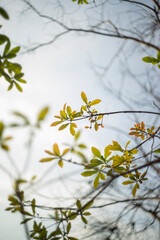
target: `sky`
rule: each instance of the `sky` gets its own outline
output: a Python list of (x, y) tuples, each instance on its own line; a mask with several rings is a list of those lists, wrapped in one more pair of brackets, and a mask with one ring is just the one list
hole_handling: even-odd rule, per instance
[[(27, 115), (34, 124), (38, 112), (45, 106), (49, 106), (50, 110), (49, 114), (41, 130), (36, 131), (37, 136), (32, 149), (31, 164), (25, 173), (26, 178), (30, 178), (38, 171), (39, 175), (44, 171), (38, 162), (40, 158), (44, 157), (44, 150), (51, 148), (53, 143), (69, 143), (74, 140), (70, 135), (68, 130), (59, 133), (56, 128), (51, 128), (50, 125), (54, 120), (53, 116), (58, 114), (60, 110), (66, 102), (75, 109), (79, 109), (82, 103), (80, 95), (83, 90), (90, 100), (98, 98), (103, 102), (96, 108), (101, 112), (109, 111), (126, 110), (123, 104), (115, 98), (109, 92), (105, 91), (103, 86), (97, 75), (97, 69), (99, 71), (110, 62), (117, 50), (121, 46), (122, 41), (91, 35), (78, 34), (73, 33), (63, 36), (57, 40), (54, 44), (40, 48), (33, 52), (26, 53), (25, 45), (29, 48), (38, 43), (47, 41), (60, 30), (53, 25), (55, 24), (44, 22), (31, 11), (28, 11), (22, 1), (16, 0), (2, 0), (1, 4), (8, 12), (10, 16), (10, 21), (2, 21), (3, 27), (1, 31), (10, 37), (13, 46), (21, 45), (21, 54), (17, 57), (17, 61), (21, 63), (27, 82), (23, 87), (23, 94), (14, 89), (8, 93), (7, 88), (7, 83), (1, 80), (0, 93), (0, 99), (1, 119), (7, 123), (16, 119), (12, 115), (12, 111), (19, 111)], [(7, 212), (2, 211), (7, 204), (6, 198), (12, 191), (9, 181), (2, 172), (3, 179), (0, 184), (2, 194), (1, 203), (1, 219), (0, 230), (3, 240), (8, 240), (12, 235), (12, 239), (22, 239), (24, 234), (19, 225), (19, 215), (14, 216)], [(96, 134), (94, 131), (83, 131), (82, 137), (82, 141), (86, 142), (89, 147), (94, 146), (103, 148), (113, 140), (120, 139), (120, 134), (113, 131), (111, 129), (105, 128), (104, 130), (100, 129)], [(115, 60), (114, 66), (107, 75), (108, 87), (112, 86), (117, 89), (126, 88), (126, 95), (131, 93), (136, 96), (140, 90), (136, 84), (130, 79), (128, 84), (127, 80), (123, 81), (124, 86), (121, 86), (122, 77), (120, 73), (124, 67), (124, 60), (120, 66)], [(11, 146), (11, 153), (20, 168), (23, 166), (24, 156), (26, 153), (26, 138), (28, 131), (24, 129), (23, 131), (17, 130), (10, 131), (14, 136)], [(89, 6), (82, 6), (78, 8), (74, 3), (69, 3), (65, 0), (64, 3), (67, 14), (64, 20), (73, 25), (77, 23), (85, 27), (86, 21), (86, 16), (84, 12)], [(33, 1), (40, 11), (64, 19), (60, 12), (56, 6), (51, 4), (52, 1), (47, 1), (47, 5), (44, 1)], [(133, 117), (126, 124), (126, 119), (123, 115), (119, 117), (108, 117), (105, 122), (108, 126), (112, 125), (118, 128), (123, 122), (128, 128), (133, 121)], [(137, 55), (131, 48), (127, 56), (133, 54), (133, 69), (140, 70), (143, 65), (141, 58), (137, 59)], [(87, 13), (91, 15), (94, 23), (95, 19), (94, 13), (90, 13), (88, 9)], [(7, 161), (6, 157), (4, 153), (0, 153), (2, 158)], [(85, 122), (79, 126), (84, 129)], [(7, 163), (7, 168), (11, 168), (10, 163)], [(66, 172), (71, 168), (66, 167)], [(123, 140), (127, 139), (124, 135)], [(113, 5), (112, 10), (116, 8)], [(121, 12), (123, 15), (124, 8)]]

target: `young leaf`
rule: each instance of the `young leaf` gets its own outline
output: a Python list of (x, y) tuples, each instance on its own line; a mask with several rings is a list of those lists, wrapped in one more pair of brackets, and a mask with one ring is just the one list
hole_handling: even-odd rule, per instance
[(74, 137), (75, 135), (75, 130), (72, 122), (70, 125), (70, 132)]
[(132, 181), (128, 180), (129, 181), (125, 181), (121, 184), (126, 185), (131, 184), (136, 182)]
[(20, 51), (20, 47), (18, 46), (14, 48), (8, 53), (11, 54), (16, 54)]
[(81, 216), (82, 221), (86, 224), (88, 223), (87, 219), (83, 216)]
[(80, 174), (85, 177), (86, 177), (94, 175), (94, 174), (98, 172), (96, 171), (87, 171)]
[(101, 158), (101, 154), (99, 150), (97, 148), (93, 147), (91, 149), (94, 156), (98, 157), (96, 158)]
[(23, 92), (22, 87), (16, 82), (14, 82), (15, 85), (18, 91)]
[(76, 204), (78, 209), (81, 209), (82, 207), (81, 203), (79, 199), (77, 199)]
[(138, 184), (136, 183), (132, 190), (132, 192), (133, 198), (136, 194), (137, 188), (138, 188)]
[(94, 188), (96, 189), (97, 188), (99, 184), (99, 180), (100, 174), (97, 174), (97, 175), (94, 181)]
[(152, 57), (147, 57), (149, 56), (142, 58), (142, 62), (143, 61), (147, 63), (152, 63)]
[(83, 92), (81, 92), (81, 97), (83, 101), (87, 104), (88, 102), (86, 94)]
[(20, 224), (24, 224), (33, 219), (34, 218), (27, 218), (20, 223)]
[(49, 107), (46, 107), (42, 109), (39, 113), (37, 117), (37, 120), (38, 122), (44, 120), (44, 119), (46, 116), (49, 110)]
[(60, 151), (58, 145), (55, 143), (53, 146), (53, 152), (56, 154), (54, 155), (60, 156)]
[(0, 8), (0, 14), (4, 19), (9, 20), (9, 16), (7, 12), (1, 7)]
[(58, 161), (58, 165), (62, 168), (63, 168), (63, 160), (61, 159)]
[(105, 176), (101, 171), (99, 174), (99, 177), (103, 180), (105, 180)]
[(90, 201), (84, 205), (83, 210), (84, 211), (91, 207), (93, 205), (94, 201)]
[(63, 150), (62, 156), (63, 156), (69, 152), (70, 150), (70, 148), (67, 148)]
[(56, 158), (44, 158), (39, 161), (41, 162), (49, 162), (55, 159)]
[(57, 122), (53, 122), (50, 126), (56, 126), (64, 121), (55, 121)]
[(157, 149), (153, 152), (156, 153), (160, 153), (160, 147), (159, 149)]
[(67, 225), (67, 234), (69, 234), (71, 227), (71, 223), (70, 221)]
[(60, 131), (65, 129), (69, 124), (69, 123), (65, 124), (64, 124), (60, 126), (58, 130)]
[(92, 103), (91, 101), (89, 105), (92, 106), (100, 103), (102, 101), (100, 99), (96, 99), (92, 101)]

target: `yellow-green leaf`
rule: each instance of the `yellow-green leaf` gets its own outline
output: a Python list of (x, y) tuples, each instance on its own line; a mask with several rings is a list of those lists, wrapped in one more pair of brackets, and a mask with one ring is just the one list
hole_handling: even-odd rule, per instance
[(137, 191), (138, 186), (137, 182), (132, 190), (132, 195), (135, 196)]
[(63, 168), (63, 160), (61, 159), (58, 161), (58, 165), (62, 168)]
[(128, 180), (121, 183), (124, 185), (128, 185), (129, 184), (136, 183), (133, 181)]
[(44, 120), (49, 110), (49, 107), (45, 107), (38, 113), (37, 120), (37, 121), (41, 121)]
[(105, 180), (105, 176), (101, 171), (99, 174), (99, 177), (103, 180)]
[(77, 199), (76, 204), (78, 209), (81, 209), (82, 207), (81, 203), (79, 199)]
[(63, 150), (62, 156), (63, 156), (69, 152), (70, 150), (70, 148), (67, 148)]
[(109, 151), (108, 147), (105, 147), (104, 151), (104, 155), (105, 159), (111, 154), (111, 151)]
[(93, 147), (91, 149), (94, 156), (97, 156), (95, 157), (101, 158), (101, 154), (99, 150), (97, 148)]
[(42, 162), (49, 162), (55, 159), (56, 158), (51, 157), (53, 158), (49, 157), (51, 158), (44, 158), (39, 161)]
[(74, 137), (75, 135), (75, 130), (71, 122), (70, 127), (70, 132)]
[(54, 155), (60, 156), (60, 151), (58, 145), (55, 143), (53, 146), (53, 152), (56, 154)]
[(57, 122), (53, 122), (50, 126), (56, 126), (64, 121), (55, 121)]
[(85, 177), (86, 177), (94, 175), (94, 174), (98, 172), (96, 171), (86, 171), (80, 174)]
[(53, 155), (54, 157), (54, 153), (48, 150), (45, 150), (46, 153), (50, 155)]
[(94, 127), (96, 132), (97, 131), (98, 131), (99, 126), (98, 125), (96, 121)]
[(88, 105), (92, 106), (100, 103), (102, 101), (100, 99), (96, 99), (94, 100)]
[(16, 87), (18, 91), (23, 92), (22, 87), (16, 82), (14, 82)]
[(88, 102), (86, 94), (82, 91), (81, 93), (81, 97), (83, 101), (87, 104)]
[(81, 216), (82, 221), (86, 224), (88, 223), (87, 219), (83, 216)]
[(67, 106), (67, 114), (70, 115), (72, 111), (70, 106)]
[(98, 187), (99, 183), (99, 179), (100, 175), (98, 173), (94, 181), (94, 188), (96, 189)]
[(69, 123), (65, 124), (64, 124), (60, 126), (58, 130), (60, 131), (65, 129), (69, 124)]

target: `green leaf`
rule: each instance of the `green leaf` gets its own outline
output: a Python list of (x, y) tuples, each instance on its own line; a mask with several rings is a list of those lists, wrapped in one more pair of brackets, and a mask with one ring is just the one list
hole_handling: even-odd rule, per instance
[(27, 83), (27, 81), (23, 79), (16, 79), (17, 81), (23, 83)]
[(88, 202), (84, 205), (83, 210), (84, 211), (88, 209), (93, 205), (94, 201), (90, 201)]
[(81, 133), (82, 132), (78, 131), (75, 136), (75, 140), (76, 142), (79, 138)]
[(13, 111), (12, 113), (16, 116), (17, 116), (23, 119), (24, 120), (26, 125), (29, 125), (30, 123), (29, 119), (23, 114), (17, 111)]
[(87, 219), (83, 216), (81, 216), (82, 221), (86, 224), (88, 223)]
[(33, 215), (35, 215), (35, 209), (36, 201), (34, 197), (31, 202)]
[(96, 159), (92, 159), (90, 162), (93, 166), (97, 166), (102, 164), (104, 163), (100, 160)]
[(20, 223), (20, 224), (24, 224), (33, 219), (34, 218), (26, 218), (25, 220)]
[(3, 9), (5, 8), (0, 7), (0, 14), (4, 19), (9, 20), (9, 16), (8, 13)]
[(20, 51), (20, 47), (18, 46), (14, 48), (8, 53), (11, 54), (15, 54), (15, 55)]
[(105, 180), (105, 176), (101, 171), (99, 174), (99, 177), (103, 180)]
[(38, 122), (44, 120), (49, 110), (49, 109), (48, 105), (47, 107), (44, 107), (39, 113), (37, 117), (37, 120)]
[(146, 56), (147, 57), (142, 58), (142, 62), (143, 61), (147, 63), (152, 63), (153, 59), (154, 58), (150, 57)]
[(69, 217), (69, 220), (74, 220), (77, 216), (76, 212), (75, 214)]
[(13, 87), (13, 82), (11, 82), (7, 90), (10, 91)]
[(81, 92), (81, 97), (83, 101), (87, 104), (88, 102), (86, 94), (83, 92)]
[(8, 43), (9, 40), (7, 36), (0, 34), (0, 45), (4, 44), (7, 40)]
[(97, 175), (94, 181), (94, 188), (96, 189), (97, 188), (99, 184), (99, 180), (100, 174), (97, 174)]
[(109, 145), (106, 147), (110, 150), (114, 151), (118, 151), (123, 152), (123, 150), (118, 142), (114, 141), (112, 141), (113, 143), (113, 145)]
[(0, 122), (0, 138), (1, 138), (4, 130), (4, 126), (3, 122)]
[(79, 148), (86, 149), (86, 145), (82, 144), (80, 144), (77, 145)]
[(153, 152), (156, 153), (160, 153), (160, 147), (159, 149), (157, 149)]
[(138, 152), (138, 150), (137, 149), (133, 149), (132, 151), (131, 149), (131, 154), (137, 154)]
[(14, 82), (15, 85), (18, 91), (23, 92), (22, 87), (16, 82)]
[(104, 156), (106, 160), (111, 153), (111, 151), (109, 151), (108, 147), (105, 147), (104, 152)]
[(67, 234), (69, 234), (71, 227), (71, 223), (70, 221), (67, 225)]
[(160, 60), (160, 50), (157, 54), (157, 59)]
[(126, 181), (125, 181), (121, 184), (126, 185), (131, 184), (136, 182), (128, 180)]
[(85, 177), (91, 176), (97, 173), (97, 171), (86, 171), (80, 174)]
[(9, 201), (13, 202), (18, 203), (18, 200), (14, 197), (10, 195), (8, 197), (8, 201)]
[(79, 199), (77, 199), (76, 204), (78, 209), (81, 209), (82, 207), (81, 203)]
[(9, 50), (11, 45), (9, 39), (4, 49), (3, 56), (7, 54)]
[(83, 215), (88, 216), (92, 214), (89, 212), (83, 212)]
[[(68, 239), (71, 240), (80, 240), (77, 238), (68, 236)], [(72, 1), (73, 1), (74, 0), (72, 0)]]
[(97, 156), (95, 157), (101, 158), (101, 154), (99, 150), (97, 148), (93, 147), (91, 149), (94, 156)]

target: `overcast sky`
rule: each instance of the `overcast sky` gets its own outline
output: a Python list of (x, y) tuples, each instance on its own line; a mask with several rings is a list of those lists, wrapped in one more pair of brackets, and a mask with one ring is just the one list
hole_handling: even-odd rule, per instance
[[(9, 36), (14, 47), (18, 45), (22, 46), (22, 54), (15, 60), (22, 64), (27, 84), (23, 86), (23, 94), (14, 89), (8, 93), (7, 88), (7, 82), (1, 80), (0, 93), (0, 102), (1, 116), (0, 120), (5, 121), (8, 123), (14, 119), (11, 114), (11, 111), (19, 111), (27, 115), (34, 122), (38, 112), (42, 108), (47, 105), (50, 107), (50, 112), (43, 126), (43, 130), (37, 131), (38, 136), (34, 144), (32, 159), (32, 164), (25, 175), (29, 178), (35, 174), (39, 173), (43, 170), (38, 162), (40, 158), (44, 157), (44, 149), (50, 149), (54, 142), (60, 143), (73, 142), (68, 130), (59, 133), (56, 128), (50, 128), (50, 125), (54, 120), (53, 116), (56, 115), (66, 102), (73, 108), (78, 109), (82, 103), (80, 95), (83, 90), (91, 101), (96, 98), (102, 99), (102, 103), (96, 108), (100, 111), (113, 111), (127, 109), (110, 94), (104, 90), (102, 85), (95, 72), (97, 66), (106, 66), (123, 42), (115, 39), (104, 38), (99, 36), (91, 35), (84, 36), (84, 34), (77, 35), (74, 33), (63, 36), (53, 44), (39, 49), (33, 52), (24, 54), (25, 49), (23, 46), (31, 47), (36, 43), (41, 43), (49, 40), (58, 30), (50, 23), (45, 23), (31, 11), (27, 11), (23, 1), (13, 0), (2, 0), (1, 4), (8, 12), (10, 16), (10, 21), (3, 21), (3, 27), (0, 31)], [(19, 226), (19, 216), (14, 216), (7, 212), (3, 212), (3, 206), (7, 204), (5, 200), (11, 192), (10, 182), (2, 173), (3, 179), (0, 184), (2, 191), (1, 206), (1, 221), (0, 228), (1, 238), (3, 235), (3, 240), (9, 240), (12, 236), (12, 240), (23, 239), (23, 232)], [(93, 131), (84, 131), (82, 138), (90, 147), (94, 145), (103, 148), (113, 140), (117, 140), (120, 135), (106, 128), (96, 133)], [(11, 143), (11, 153), (20, 167), (23, 165), (25, 148), (25, 139), (27, 134), (27, 130), (22, 131), (12, 131), (14, 139)], [(115, 88), (120, 88), (119, 84), (122, 77), (119, 72), (123, 69), (123, 63), (119, 65), (115, 62), (113, 69), (109, 72), (108, 79)], [(58, 16), (59, 12), (49, 0), (47, 5), (44, 1), (33, 1), (34, 4), (42, 11), (48, 14)], [(72, 18), (68, 17), (69, 21), (74, 25), (74, 17), (76, 16), (80, 24), (85, 24), (85, 17), (84, 10), (89, 6), (81, 6), (79, 11)], [(122, 116), (117, 119), (116, 117), (109, 117), (105, 123), (119, 127), (120, 123), (125, 123), (125, 117)], [(129, 83), (125, 81), (123, 87), (126, 87), (126, 95), (129, 91), (136, 95), (139, 90), (130, 79)], [(72, 13), (76, 10), (75, 3), (67, 3), (70, 1), (66, 0), (64, 1), (67, 11)], [(137, 70), (142, 66), (141, 57), (137, 60), (136, 53), (133, 57)], [(2, 153), (3, 161), (7, 161), (4, 153)], [(126, 126), (129, 128), (132, 118)], [(8, 168), (12, 167), (6, 163)], [(132, 53), (133, 48), (129, 54)]]

